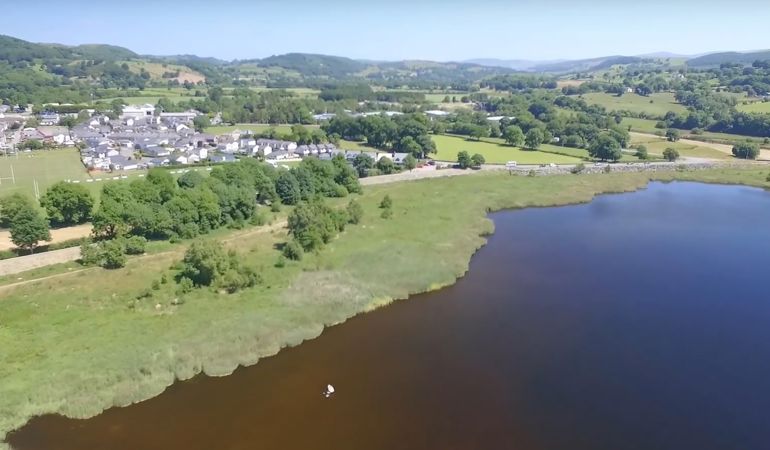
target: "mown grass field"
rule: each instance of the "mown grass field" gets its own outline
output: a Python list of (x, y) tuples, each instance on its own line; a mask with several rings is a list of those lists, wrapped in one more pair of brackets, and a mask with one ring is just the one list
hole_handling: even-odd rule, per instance
[[(56, 150), (25, 152), (21, 152), (16, 156), (0, 157), (0, 175), (3, 179), (0, 183), (0, 197), (17, 192), (23, 193), (32, 197), (34, 193), (34, 182), (37, 181), (41, 196), (46, 188), (55, 183), (64, 180), (77, 180), (84, 182), (89, 176), (79, 157), (79, 152), (75, 149)], [(12, 170), (16, 180), (15, 184), (6, 178), (11, 176)]]
[(739, 111), (753, 113), (757, 113), (770, 114), (770, 102), (763, 102), (754, 102), (746, 104), (740, 103), (736, 107)]
[(678, 113), (686, 112), (686, 108), (676, 102), (672, 93), (655, 93), (647, 97), (632, 93), (623, 95), (619, 97), (613, 94), (601, 93), (588, 93), (581, 96), (590, 104), (595, 104), (600, 105), (611, 111), (619, 111), (623, 110), (638, 113), (644, 113), (652, 116), (663, 117), (667, 112), (672, 111)]
[(645, 145), (650, 156), (655, 157), (662, 157), (663, 151), (667, 148), (672, 148), (678, 151), (682, 157), (692, 157), (724, 160), (733, 159), (731, 155), (710, 147), (706, 144), (702, 145), (693, 145), (688, 143), (678, 142), (670, 142), (663, 138), (651, 136), (642, 136), (632, 133), (631, 146), (641, 145)]
[[(153, 281), (172, 277), (171, 265), (180, 259), (186, 243), (165, 247), (163, 252), (130, 259), (126, 268), (113, 271), (86, 269), (25, 285), (1, 286), (0, 330), (0, 438), (35, 414), (56, 413), (85, 418), (112, 406), (121, 406), (157, 395), (176, 379), (187, 379), (202, 371), (216, 376), (230, 373), (239, 365), (251, 365), (266, 356), (319, 335), (324, 326), (339, 323), (356, 314), (378, 308), (393, 300), (448, 285), (467, 270), (469, 259), (493, 228), (486, 214), (497, 209), (560, 205), (588, 201), (597, 193), (630, 191), (644, 186), (654, 174), (614, 174), (542, 177), (512, 177), (506, 174), (482, 172), (472, 175), (368, 187), (358, 199), (365, 211), (363, 222), (348, 229), (320, 252), (283, 268), (274, 267), (279, 253), (275, 246), (287, 240), (284, 229), (266, 227), (227, 232), (213, 236), (230, 248), (237, 248), (242, 262), (258, 269), (265, 281), (258, 287), (231, 295), (202, 290), (178, 297), (171, 284), (160, 284), (158, 290), (149, 289)], [(658, 173), (656, 177), (765, 186), (766, 171), (720, 170), (716, 171)], [(387, 193), (393, 200), (393, 219), (381, 219), (378, 204)], [(47, 269), (47, 275), (70, 270), (72, 266)], [(347, 198), (332, 203), (345, 204)]]
[[(697, 135), (690, 133), (686, 130), (680, 130), (682, 136), (692, 140), (711, 141), (719, 143), (732, 144), (743, 141), (750, 141), (758, 144), (764, 147), (768, 147), (763, 138), (741, 135), (705, 131)], [(631, 126), (631, 131), (643, 133), (654, 134), (662, 136), (666, 130), (655, 128), (656, 120), (632, 118), (624, 118), (620, 126), (627, 127)]]
[(575, 157), (538, 151), (526, 150), (506, 145), (502, 140), (494, 141), (490, 139), (479, 141), (468, 140), (460, 136), (435, 135), (430, 136), (436, 144), (437, 152), (432, 158), (443, 161), (457, 161), (457, 152), (466, 151), (472, 155), (478, 153), (484, 156), (487, 163), (492, 164), (504, 164), (509, 161), (515, 161), (519, 164), (543, 164), (547, 163), (568, 164), (580, 163), (580, 159)]

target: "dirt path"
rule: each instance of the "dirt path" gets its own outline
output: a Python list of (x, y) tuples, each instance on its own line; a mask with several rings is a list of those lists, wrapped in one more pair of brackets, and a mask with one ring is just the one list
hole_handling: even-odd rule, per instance
[[(81, 225), (51, 230), (52, 239), (51, 243), (55, 243), (78, 239), (90, 236), (92, 227), (90, 223)], [(7, 229), (0, 231), (0, 251), (13, 249), (16, 246), (11, 242), (10, 233)]]
[(50, 265), (64, 263), (77, 260), (80, 256), (80, 247), (73, 247), (60, 250), (56, 250), (43, 253), (12, 258), (0, 261), (0, 276), (10, 275), (23, 272)]

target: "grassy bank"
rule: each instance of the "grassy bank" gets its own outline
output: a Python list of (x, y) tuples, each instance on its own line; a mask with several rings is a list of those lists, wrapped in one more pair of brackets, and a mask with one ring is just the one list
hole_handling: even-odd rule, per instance
[[(351, 227), (319, 253), (280, 269), (274, 266), (279, 253), (275, 245), (285, 241), (285, 230), (262, 227), (218, 236), (239, 250), (242, 262), (258, 268), (265, 282), (259, 287), (229, 296), (202, 290), (182, 297), (183, 303), (175, 306), (173, 290), (164, 284), (148, 298), (138, 298), (180, 258), (185, 246), (174, 246), (156, 254), (130, 260), (126, 268), (115, 271), (91, 269), (20, 286), (0, 288), (0, 432), (0, 436), (21, 425), (33, 415), (59, 413), (75, 417), (89, 417), (113, 405), (125, 405), (160, 394), (174, 379), (186, 379), (202, 371), (211, 375), (227, 375), (239, 365), (249, 365), (284, 348), (317, 336), (327, 326), (409, 295), (451, 284), (467, 270), (469, 259), (493, 228), (486, 212), (506, 208), (559, 205), (588, 201), (597, 193), (630, 191), (644, 186), (654, 174), (623, 174), (540, 177), (515, 177), (504, 174), (483, 172), (473, 175), (368, 187), (359, 200), (366, 212), (362, 224)], [(667, 178), (766, 186), (766, 171), (721, 170), (659, 174)], [(393, 219), (382, 219), (377, 205), (386, 193), (393, 199)]]

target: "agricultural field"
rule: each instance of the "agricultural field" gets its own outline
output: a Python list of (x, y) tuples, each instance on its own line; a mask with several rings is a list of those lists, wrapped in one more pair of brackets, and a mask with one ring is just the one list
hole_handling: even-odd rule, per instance
[(682, 113), (686, 112), (686, 108), (676, 102), (672, 93), (656, 93), (646, 97), (635, 94), (625, 94), (619, 97), (613, 94), (601, 93), (590, 93), (580, 96), (590, 104), (596, 104), (604, 107), (609, 111), (618, 111), (623, 110), (635, 113), (643, 113), (652, 116), (663, 117), (667, 112), (672, 111), (678, 113)]
[(630, 118), (627, 117), (622, 119), (621, 126), (625, 128), (630, 127), (631, 131), (653, 134), (658, 133), (665, 133), (665, 129), (660, 129), (655, 127), (657, 121), (648, 119)]
[(757, 113), (770, 114), (770, 102), (753, 102), (746, 104), (739, 103), (736, 107), (736, 109), (742, 112), (753, 113)]
[(188, 101), (195, 98), (194, 92), (183, 88), (149, 88), (142, 90), (133, 89), (122, 93), (119, 91), (109, 91), (109, 96), (96, 101), (109, 102), (118, 98), (123, 100), (128, 104), (156, 104), (160, 98), (164, 97), (173, 102)]
[(525, 150), (504, 144), (502, 140), (494, 141), (489, 140), (475, 141), (467, 140), (463, 137), (442, 135), (431, 136), (437, 147), (437, 154), (433, 155), (435, 159), (443, 161), (457, 161), (457, 152), (466, 151), (472, 155), (476, 153), (482, 154), (488, 164), (504, 164), (509, 161), (515, 161), (520, 164), (542, 164), (546, 163), (569, 164), (575, 164), (582, 161), (576, 157), (561, 155), (539, 151)]
[[(193, 84), (201, 82), (205, 82), (206, 78), (202, 74), (187, 67), (179, 65), (141, 61), (126, 61), (125, 64), (127, 64), (130, 70), (135, 73), (139, 73), (143, 69), (148, 72), (153, 80), (172, 80), (176, 79), (179, 83), (183, 83), (187, 81)], [(179, 76), (175, 78), (163, 78), (163, 74), (167, 72), (178, 72)]]

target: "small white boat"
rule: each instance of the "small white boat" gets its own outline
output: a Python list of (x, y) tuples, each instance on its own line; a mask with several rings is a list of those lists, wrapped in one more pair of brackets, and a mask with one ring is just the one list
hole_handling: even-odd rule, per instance
[(330, 384), (328, 384), (325, 391), (324, 390), (323, 395), (327, 398), (329, 398), (335, 391), (334, 387)]

